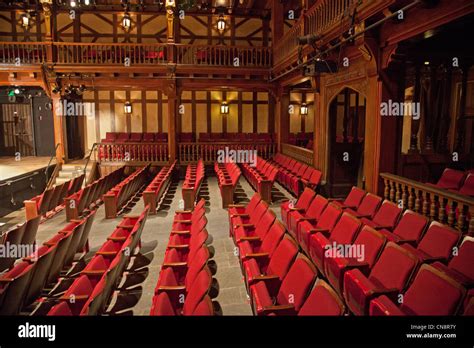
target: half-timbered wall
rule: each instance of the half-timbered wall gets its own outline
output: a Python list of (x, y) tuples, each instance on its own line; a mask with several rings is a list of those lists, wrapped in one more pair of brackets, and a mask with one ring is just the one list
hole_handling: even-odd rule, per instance
[[(269, 101), (269, 95), (265, 92), (229, 91), (182, 91), (179, 103), (182, 114), (178, 113), (177, 132), (194, 133), (198, 139), (199, 133), (235, 133), (239, 132), (250, 133), (274, 133), (274, 115), (270, 111), (273, 107)], [(84, 92), (83, 103), (94, 103), (94, 114), (84, 117), (86, 133), (86, 148), (90, 148), (94, 142), (98, 142), (105, 137), (106, 132), (168, 132), (168, 100), (166, 94), (159, 90), (97, 90)], [(224, 100), (229, 104), (229, 114), (225, 115), (220, 113), (220, 106)], [(128, 100), (132, 105), (132, 113), (128, 115), (124, 113), (124, 104)]]

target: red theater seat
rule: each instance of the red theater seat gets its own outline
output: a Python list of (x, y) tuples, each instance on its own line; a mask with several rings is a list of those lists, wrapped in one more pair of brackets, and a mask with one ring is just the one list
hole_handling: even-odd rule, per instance
[(447, 274), (452, 278), (467, 288), (472, 288), (474, 284), (474, 269), (473, 265), (474, 255), (474, 238), (470, 237), (465, 237), (457, 253), (451, 260), (447, 266), (440, 262), (436, 262), (431, 265)]
[(325, 273), (329, 282), (338, 293), (342, 294), (343, 290), (343, 283), (344, 273), (351, 269), (358, 268), (365, 274), (369, 273), (379, 256), (385, 244), (386, 240), (384, 236), (375, 230), (368, 226), (364, 226), (349, 250), (349, 255), (342, 254), (340, 257), (337, 251), (334, 251), (331, 256), (325, 258)]
[(360, 221), (347, 213), (343, 213), (341, 217), (331, 231), (327, 230), (316, 230), (316, 233), (312, 234), (309, 239), (309, 253), (312, 260), (316, 265), (321, 273), (325, 273), (324, 263), (329, 251), (332, 249), (333, 245), (340, 245), (351, 244), (356, 237), (362, 225)]
[(258, 315), (267, 315), (271, 314), (284, 315), (290, 315), (295, 314), (299, 311), (307, 297), (316, 278), (317, 273), (314, 267), (308, 259), (302, 255), (299, 255), (282, 281), (277, 294), (271, 294), (264, 281), (260, 281), (250, 287), (250, 292), (252, 299), (254, 313)]
[(319, 279), (308, 297), (298, 313), (299, 316), (342, 316), (345, 311), (345, 307), (342, 301), (334, 290), (323, 280)]
[(461, 303), (466, 291), (463, 287), (448, 276), (444, 274), (430, 265), (424, 264), (421, 267), (412, 283), (408, 289), (403, 295), (403, 303), (398, 307), (386, 294), (370, 301), (369, 315), (381, 315), (385, 316), (396, 315), (425, 315), (429, 316), (454, 315), (458, 312)]
[(348, 208), (356, 210), (359, 206), (366, 195), (366, 191), (363, 190), (357, 187), (353, 186), (347, 197), (346, 197), (344, 201), (343, 201), (339, 199), (330, 199), (331, 202), (338, 205), (342, 208)]
[(402, 243), (409, 243), (413, 245), (417, 245), (421, 239), (428, 223), (428, 218), (407, 209), (403, 214), (400, 220), (393, 231), (394, 232), (384, 229), (379, 230), (388, 240), (399, 244)]
[(301, 247), (308, 255), (309, 253), (310, 239), (312, 234), (319, 232), (327, 232), (332, 230), (338, 221), (343, 211), (337, 206), (332, 204), (327, 204), (327, 206), (321, 215), (319, 220), (315, 224), (310, 220), (306, 220), (301, 222), (298, 226), (297, 235), (297, 239)]
[(433, 221), (430, 225), (427, 231), (416, 248), (409, 244), (403, 244), (402, 246), (418, 257), (421, 262), (427, 262), (440, 261), (446, 263), (453, 254), (453, 249), (458, 243), (461, 237), (460, 232), (447, 226), (435, 221)]
[(285, 233), (285, 228), (279, 221), (275, 221), (266, 234), (261, 240), (257, 240), (253, 239), (247, 240), (243, 239), (238, 245), (239, 249), (239, 255), (241, 262), (247, 259), (252, 258), (256, 258), (272, 256), (280, 241)]
[(412, 254), (396, 244), (391, 242), (388, 242), (381, 255), (373, 267), (368, 276), (361, 272), (361, 270), (356, 268), (345, 272), (343, 288), (345, 303), (353, 314), (358, 315), (368, 314), (370, 300), (375, 297), (384, 294), (388, 295), (394, 298), (406, 287), (410, 280), (418, 265), (418, 259)]
[(376, 229), (382, 229), (393, 230), (402, 212), (402, 210), (395, 204), (387, 200), (385, 200), (377, 211), (373, 218), (369, 219), (365, 217), (362, 217), (361, 220), (363, 224), (368, 225)]
[(287, 273), (291, 265), (295, 259), (298, 253), (298, 248), (295, 242), (290, 237), (284, 237), (271, 256), (266, 254), (259, 257), (249, 258), (244, 261), (242, 267), (247, 285), (247, 289), (251, 285), (259, 281), (264, 281), (272, 293), (277, 291), (271, 291), (277, 288)]
[(281, 204), (281, 216), (283, 221), (286, 226), (288, 226), (289, 220), (289, 215), (293, 214), (294, 212), (298, 212), (303, 213), (307, 210), (316, 193), (312, 190), (306, 187), (302, 194), (295, 203), (292, 201), (288, 201)]
[(321, 195), (317, 195), (311, 202), (307, 210), (303, 212), (297, 211), (289, 215), (288, 230), (292, 236), (296, 238), (299, 227), (300, 222), (307, 221), (315, 225), (320, 218), (324, 210), (328, 204), (328, 200)]
[(459, 190), (464, 180), (466, 174), (464, 172), (456, 170), (450, 168), (446, 168), (443, 172), (442, 175), (438, 181), (435, 185), (436, 186), (440, 188), (445, 189)]
[(344, 209), (344, 211), (358, 218), (364, 218), (372, 219), (376, 213), (383, 199), (379, 197), (370, 193), (368, 193), (363, 199), (361, 203), (356, 210), (349, 208)]

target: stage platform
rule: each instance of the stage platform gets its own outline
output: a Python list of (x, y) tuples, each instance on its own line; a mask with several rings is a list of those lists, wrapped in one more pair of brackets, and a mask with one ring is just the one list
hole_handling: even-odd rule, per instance
[[(46, 185), (46, 177), (45, 173), (50, 157), (25, 157), (18, 161), (13, 157), (8, 157), (4, 156), (0, 158), (0, 217), (3, 217), (13, 212), (23, 208), (23, 201), (43, 192)], [(50, 177), (55, 168), (56, 160), (52, 159), (48, 172), (48, 177)], [(0, 223), (7, 222), (0, 219)]]
[[(50, 157), (41, 157), (27, 156), (29, 157), (24, 157), (17, 161), (14, 157), (0, 157), (0, 183), (4, 182), (29, 173), (45, 168), (48, 164)], [(57, 160), (53, 159), (50, 165), (54, 165)]]

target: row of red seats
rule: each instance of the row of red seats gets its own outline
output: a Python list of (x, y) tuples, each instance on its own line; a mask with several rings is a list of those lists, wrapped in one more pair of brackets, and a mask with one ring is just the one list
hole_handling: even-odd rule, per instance
[(115, 143), (138, 142), (144, 142), (148, 143), (159, 142), (164, 143), (168, 142), (168, 133), (152, 133), (148, 132), (142, 133), (134, 132), (136, 133), (116, 132), (107, 132), (105, 138), (100, 141), (106, 143)]
[(271, 202), (272, 198), (271, 193), (273, 185), (278, 173), (278, 168), (273, 165), (270, 161), (265, 160), (257, 155), (256, 160), (256, 164), (254, 167), (252, 164), (244, 163), (242, 165), (242, 172), (255, 191), (259, 193), (263, 200), (267, 202)]
[(26, 217), (27, 220), (34, 218), (39, 215), (48, 218), (52, 216), (64, 208), (64, 199), (69, 196), (77, 192), (81, 187), (85, 177), (85, 175), (83, 174), (73, 179), (47, 189), (41, 194), (34, 197), (29, 200), (24, 201)]
[(241, 175), (240, 169), (237, 164), (232, 162), (226, 163), (221, 163), (215, 162), (214, 169), (217, 177), (219, 188), (221, 193), (222, 201), (222, 207), (227, 208), (229, 204), (234, 203), (234, 193), (238, 182)]
[(239, 251), (239, 257), (244, 277), (251, 300), (254, 313), (260, 315), (342, 315), (345, 311), (342, 301), (333, 289), (323, 280), (316, 281), (318, 274), (317, 270), (307, 257), (298, 252), (298, 246), (291, 236), (285, 233), (285, 228), (258, 193), (256, 193), (251, 199), (247, 206), (239, 205), (233, 205), (228, 208), (230, 233)]
[(117, 287), (124, 272), (132, 256), (137, 254), (140, 248), (140, 237), (147, 218), (149, 208), (148, 205), (139, 216), (134, 216), (124, 217), (121, 222), (102, 245), (78, 276), (67, 289), (62, 296), (57, 299), (58, 301), (49, 311), (47, 315), (52, 316), (100, 315), (106, 311), (107, 305), (115, 288)]
[(120, 182), (103, 195), (102, 198), (104, 202), (105, 210), (105, 218), (115, 218), (121, 209), (126, 205), (130, 198), (135, 196), (140, 189), (146, 182), (148, 178), (150, 163), (144, 167), (138, 169), (126, 178)]
[(101, 201), (102, 195), (118, 183), (123, 179), (124, 171), (125, 167), (122, 167), (96, 180), (77, 192), (65, 198), (66, 218), (68, 222), (72, 219), (77, 219), (82, 215), (85, 210), (97, 205), (99, 200)]
[(321, 179), (322, 173), (318, 170), (283, 154), (277, 153), (272, 160), (273, 164), (278, 167), (279, 171), (277, 177), (278, 182), (297, 197), (298, 197), (306, 186), (314, 189), (319, 185)]
[(161, 200), (164, 192), (165, 192), (171, 181), (173, 172), (175, 168), (176, 164), (176, 159), (171, 165), (167, 165), (161, 168), (157, 175), (153, 179), (144, 191), (143, 194), (144, 205), (150, 205), (150, 214), (155, 214), (157, 211), (158, 204)]
[(182, 188), (182, 195), (184, 203), (184, 209), (189, 210), (193, 209), (199, 193), (200, 188), (205, 176), (205, 167), (201, 158), (196, 164), (189, 164), (187, 167), (185, 176)]
[(194, 315), (205, 316), (214, 315), (214, 305), (211, 299), (212, 295), (213, 281), (212, 274), (216, 272), (215, 263), (210, 263), (211, 253), (206, 244), (209, 236), (206, 229), (207, 221), (205, 214), (205, 202), (202, 198), (192, 211), (176, 211), (161, 270), (154, 293), (150, 315), (161, 316), (170, 316), (181, 315), (185, 316)]
[(96, 211), (92, 211), (85, 218), (78, 220), (73, 220), (59, 232), (37, 249), (34, 253), (18, 262), (10, 269), (0, 276), (0, 315), (16, 315), (24, 308), (34, 306), (45, 302), (41, 300), (36, 301), (44, 290), (55, 288), (53, 287), (60, 279), (60, 277), (67, 276), (71, 271), (75, 262), (75, 257), (78, 252), (84, 256), (89, 249), (88, 240), (89, 233)]
[[(472, 241), (467, 240), (459, 247), (461, 232), (434, 221), (428, 227), (428, 219), (409, 210), (403, 211), (396, 205), (359, 189), (354, 188), (343, 202), (331, 202), (308, 188), (294, 205), (289, 202), (282, 204), (282, 217), (292, 234), (296, 237), (302, 250), (309, 256), (320, 272), (339, 293), (343, 295), (348, 308), (355, 314), (380, 314), (380, 312), (369, 310), (369, 306), (375, 295), (387, 293), (392, 299), (406, 291), (411, 295), (412, 288), (422, 272), (431, 272), (429, 276), (438, 279), (429, 286), (437, 286), (444, 291), (454, 290), (447, 285), (454, 284), (456, 289), (463, 289), (457, 295), (447, 300), (456, 302), (456, 306), (448, 308), (439, 306), (431, 300), (417, 310), (416, 314), (448, 315), (458, 313), (465, 298), (464, 308), (466, 312), (473, 293), (465, 297), (466, 289), (471, 289), (474, 279), (474, 274), (471, 266), (474, 253)], [(338, 255), (335, 247), (342, 247), (355, 252), (357, 248), (363, 251), (363, 261), (355, 256)], [(431, 264), (431, 268), (423, 266), (419, 268), (423, 264)], [(447, 277), (451, 280), (445, 283), (442, 279)], [(429, 297), (425, 290), (423, 296)], [(438, 270), (443, 270), (441, 277)], [(413, 277), (419, 271), (418, 275)]]
[[(41, 215), (34, 218), (26, 221), (11, 228), (4, 232), (0, 236), (0, 245), (4, 247), (6, 251), (12, 246), (17, 247), (19, 251), (24, 247), (34, 247), (36, 243), (36, 237), (37, 231), (40, 223)], [(7, 257), (7, 255), (3, 255), (0, 259), (0, 272), (11, 267), (18, 258), (20, 256), (16, 254), (16, 257)]]
[(448, 168), (443, 171), (442, 175), (436, 184), (426, 183), (436, 187), (452, 191), (462, 195), (470, 196), (474, 196), (474, 169), (465, 172)]

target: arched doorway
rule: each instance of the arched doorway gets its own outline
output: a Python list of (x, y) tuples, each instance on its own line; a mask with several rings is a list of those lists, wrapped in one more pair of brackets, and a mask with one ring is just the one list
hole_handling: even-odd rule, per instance
[(354, 185), (363, 185), (363, 156), (364, 150), (365, 128), (366, 99), (363, 95), (352, 89), (348, 88), (344, 88), (333, 100), (330, 104), (329, 109), (329, 163), (328, 184), (329, 192), (332, 197), (338, 197), (345, 196)]

